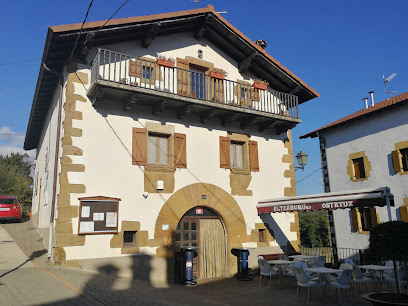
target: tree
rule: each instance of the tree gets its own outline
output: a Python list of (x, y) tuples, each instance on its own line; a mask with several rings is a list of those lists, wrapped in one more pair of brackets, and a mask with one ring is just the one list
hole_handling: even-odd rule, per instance
[(389, 260), (393, 261), (396, 286), (398, 297), (400, 294), (399, 283), (396, 264), (397, 261), (408, 261), (408, 223), (401, 221), (390, 221), (378, 225), (371, 229), (369, 241), (369, 251), (372, 257), (380, 261)]
[(31, 168), (31, 164), (28, 162), (23, 162), (23, 155), (18, 153), (13, 153), (4, 157), (5, 156), (0, 155), (0, 195), (10, 195), (17, 196), (18, 199), (23, 208), (23, 212), (31, 209), (32, 195), (32, 186), (33, 180), (30, 175)]
[(324, 211), (315, 211), (311, 212), (302, 212), (299, 214), (300, 236), (301, 244), (308, 246), (328, 246), (329, 244), (328, 222), (327, 217), (327, 213)]

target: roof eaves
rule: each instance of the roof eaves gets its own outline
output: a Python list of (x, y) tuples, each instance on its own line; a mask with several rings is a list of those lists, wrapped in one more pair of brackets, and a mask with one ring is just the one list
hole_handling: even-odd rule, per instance
[(387, 100), (382, 101), (366, 109), (363, 109), (347, 116), (337, 120), (322, 127), (299, 137), (300, 139), (304, 139), (309, 137), (314, 138), (318, 136), (319, 132), (326, 131), (330, 129), (336, 128), (345, 124), (345, 123), (349, 123), (356, 120), (362, 119), (384, 110), (392, 108), (400, 103), (408, 102), (408, 92), (406, 92), (391, 98)]

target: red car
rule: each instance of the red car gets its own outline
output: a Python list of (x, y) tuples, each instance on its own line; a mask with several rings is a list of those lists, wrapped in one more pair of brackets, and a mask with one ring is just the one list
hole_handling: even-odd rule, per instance
[(15, 220), (19, 222), (21, 221), (22, 215), (22, 207), (18, 200), (16, 196), (0, 196), (0, 221), (5, 220)]

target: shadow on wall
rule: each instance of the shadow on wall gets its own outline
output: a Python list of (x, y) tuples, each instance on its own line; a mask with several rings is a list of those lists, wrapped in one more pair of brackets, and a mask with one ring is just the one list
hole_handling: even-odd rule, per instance
[(269, 231), (274, 238), (277, 243), (282, 249), (285, 253), (295, 253), (296, 251), (292, 246), (290, 243), (288, 238), (277, 223), (276, 223), (275, 219), (270, 215), (272, 214), (261, 214), (260, 217), (261, 219), (268, 228)]

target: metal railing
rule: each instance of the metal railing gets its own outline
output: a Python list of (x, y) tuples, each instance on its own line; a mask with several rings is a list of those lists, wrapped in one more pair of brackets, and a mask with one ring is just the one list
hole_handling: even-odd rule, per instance
[(310, 255), (313, 253), (317, 253), (321, 256), (326, 256), (326, 263), (336, 267), (347, 259), (351, 259), (355, 264), (360, 265), (365, 264), (365, 260), (364, 255), (366, 250), (362, 249), (344, 248), (322, 247), (305, 246), (301, 246), (301, 254), (306, 255)]
[(224, 104), (246, 109), (250, 109), (268, 113), (277, 114), (287, 117), (294, 118), (299, 118), (298, 111), (298, 97), (293, 95), (268, 89), (264, 90), (255, 88), (251, 85), (229, 80), (212, 77), (208, 74), (180, 68), (163, 66), (156, 63), (156, 59), (152, 59), (144, 57), (135, 57), (124, 54), (103, 49), (98, 49), (92, 63), (91, 84), (96, 81), (103, 80), (129, 86), (139, 87), (181, 96), (210, 101), (215, 103)]

